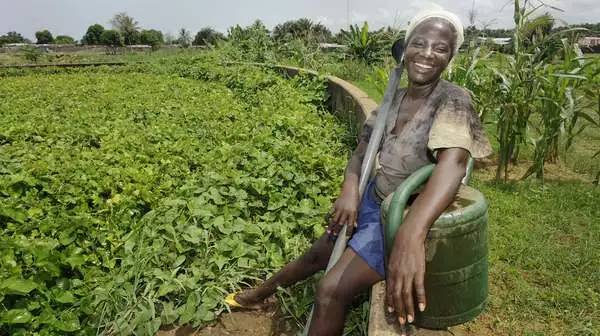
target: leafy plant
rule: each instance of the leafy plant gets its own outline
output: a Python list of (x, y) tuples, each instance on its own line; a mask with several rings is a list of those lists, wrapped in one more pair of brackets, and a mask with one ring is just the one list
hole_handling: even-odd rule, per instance
[(232, 48), (229, 55), (232, 59), (253, 62), (261, 62), (261, 63), (274, 61), (276, 57), (274, 54), (274, 42), (269, 33), (269, 31), (266, 27), (260, 20), (256, 20), (252, 25), (244, 28), (238, 25), (228, 28), (228, 34), (229, 44)]
[(462, 86), (471, 92), (472, 99), (476, 109), (482, 122), (487, 121), (489, 114), (494, 112), (494, 99), (496, 92), (496, 83), (491, 73), (486, 67), (486, 63), (492, 55), (492, 52), (485, 53), (479, 46), (470, 52), (464, 55), (457, 55), (450, 66), (450, 69), (444, 73), (445, 78), (450, 81)]
[(365, 21), (361, 29), (356, 25), (351, 25), (349, 31), (342, 31), (347, 48), (347, 52), (350, 57), (361, 61), (368, 64), (372, 63), (380, 59), (382, 50), (384, 45), (384, 41), (381, 37), (381, 32), (369, 32), (369, 24)]
[(124, 12), (119, 12), (113, 16), (113, 17), (110, 21), (111, 26), (120, 33), (123, 38), (123, 43), (126, 45), (134, 45), (140, 43), (140, 37), (139, 24), (135, 19)]
[(42, 51), (38, 48), (34, 47), (30, 45), (25, 45), (27, 46), (23, 46), (20, 50), (22, 52), (23, 56), (27, 61), (32, 62), (37, 62), (42, 55)]
[(152, 29), (148, 29), (150, 30), (142, 30), (140, 36), (140, 43), (148, 45), (150, 45), (154, 51), (155, 50), (161, 45), (164, 44), (164, 38), (162, 32)]
[(560, 54), (562, 58), (561, 62), (554, 62), (549, 55), (555, 55), (557, 51), (555, 42), (559, 33), (548, 34), (550, 21), (547, 15), (534, 20), (528, 19), (543, 5), (533, 6), (527, 0), (521, 5), (520, 0), (514, 0), (514, 16), (515, 26), (512, 45), (513, 49), (511, 55), (500, 55), (499, 66), (491, 68), (500, 84), (500, 91), (496, 97), (500, 110), (497, 119), (497, 136), (500, 147), (496, 179), (508, 179), (508, 167), (510, 163), (517, 163), (522, 146), (527, 143), (530, 138), (534, 148), (533, 164), (522, 178), (527, 177), (534, 173), (543, 182), (544, 166), (547, 161), (556, 161), (559, 154), (559, 140), (568, 131), (567, 137), (571, 137), (582, 112), (582, 101), (576, 91), (588, 80), (572, 43), (565, 39), (561, 40)]
[(37, 40), (36, 44), (49, 44), (54, 42), (54, 40), (53, 36), (51, 32), (45, 29), (46, 30), (37, 31), (35, 34)]
[(107, 54), (116, 54), (117, 50), (124, 45), (124, 41), (121, 35), (118, 31), (114, 30), (104, 30), (101, 36), (101, 40), (102, 44), (106, 46)]
[(12, 31), (0, 36), (0, 46), (11, 43), (24, 43), (27, 41), (26, 40), (21, 34), (16, 32), (17, 31)]
[(85, 44), (89, 45), (102, 44), (102, 35), (104, 31), (105, 30), (103, 26), (99, 24), (95, 24), (90, 26), (89, 26), (85, 34), (82, 39), (82, 43)]
[(312, 22), (310, 19), (302, 18), (297, 20), (287, 21), (276, 26), (273, 30), (272, 36), (276, 41), (283, 42), (296, 40), (300, 40), (309, 44), (314, 43), (325, 42), (331, 39), (332, 35), (330, 30), (322, 24)]
[(73, 44), (75, 43), (74, 39), (70, 36), (66, 35), (59, 35), (55, 38), (54, 43), (57, 44)]
[(222, 41), (226, 39), (224, 35), (220, 32), (216, 31), (210, 27), (205, 27), (200, 30), (196, 35), (192, 43), (194, 45), (205, 46), (209, 46), (213, 47)]
[(180, 46), (184, 48), (188, 48), (191, 44), (192, 43), (192, 39), (190, 31), (184, 28), (181, 28), (179, 32), (177, 42)]
[[(212, 55), (196, 59), (174, 59), (166, 63), (136, 64), (127, 67), (58, 71), (45, 70), (1, 79), (0, 92), (0, 128), (0, 335), (36, 334), (61, 335), (66, 333), (120, 335), (125, 334), (154, 335), (160, 326), (189, 324), (197, 327), (212, 322), (224, 308), (222, 295), (263, 278), (292, 258), (298, 257), (315, 237), (323, 234), (322, 219), (336, 193), (348, 150), (340, 140), (346, 131), (321, 106), (324, 98), (323, 82), (301, 77), (290, 81), (264, 69), (240, 66), (229, 68), (218, 67)], [(308, 282), (302, 291), (310, 292), (312, 283)]]

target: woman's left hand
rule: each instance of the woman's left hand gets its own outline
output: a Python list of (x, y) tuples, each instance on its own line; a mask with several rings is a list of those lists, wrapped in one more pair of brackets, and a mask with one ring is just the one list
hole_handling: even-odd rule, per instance
[(469, 152), (461, 148), (447, 148), (439, 151), (437, 164), (424, 189), (416, 199), (395, 236), (394, 246), (388, 263), (387, 276), (387, 305), (396, 312), (399, 321), (404, 331), (406, 322), (411, 323), (415, 317), (415, 301), (420, 311), (424, 311), (427, 303), (426, 299), (424, 282), (425, 272), (425, 242), (429, 229), (434, 222), (453, 201), (458, 190), (461, 180), (465, 174), (469, 156)]
[(388, 263), (386, 300), (387, 298), (388, 311), (395, 311), (403, 331), (403, 335), (405, 335), (405, 324), (413, 322), (415, 315), (415, 308), (414, 306), (415, 300), (418, 304), (418, 310), (424, 311), (426, 304), (426, 300), (424, 284), (425, 268), (425, 248), (423, 239), (416, 234), (411, 233), (410, 228), (402, 226), (399, 230), (396, 236), (394, 247)]

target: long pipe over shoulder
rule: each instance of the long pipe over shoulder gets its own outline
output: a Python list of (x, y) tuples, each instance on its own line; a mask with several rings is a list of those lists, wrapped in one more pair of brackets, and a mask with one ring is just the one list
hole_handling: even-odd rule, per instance
[[(383, 100), (379, 108), (374, 128), (369, 141), (364, 159), (361, 166), (361, 173), (359, 181), (359, 194), (362, 200), (365, 190), (370, 178), (372, 170), (374, 166), (376, 156), (379, 149), (387, 119), (402, 75), (403, 67), (402, 59), (401, 58), (399, 64), (392, 70), (386, 91), (384, 95)], [(326, 269), (326, 274), (335, 265), (345, 251), (347, 243), (346, 232), (347, 234), (347, 225), (344, 225), (340, 231)], [(308, 335), (308, 331), (314, 311), (314, 304), (307, 322), (305, 325), (302, 335)], [(349, 224), (354, 226), (354, 223)]]
[[(375, 125), (368, 144), (365, 156), (362, 162), (360, 179), (359, 180), (359, 194), (362, 200), (365, 190), (370, 178), (371, 174), (380, 145), (388, 115), (397, 89), (399, 84), (402, 71), (402, 63), (394, 68), (391, 74), (385, 94), (376, 119)], [(345, 224), (340, 233), (336, 242), (326, 270), (327, 273), (341, 257), (346, 247), (346, 232), (347, 228)]]

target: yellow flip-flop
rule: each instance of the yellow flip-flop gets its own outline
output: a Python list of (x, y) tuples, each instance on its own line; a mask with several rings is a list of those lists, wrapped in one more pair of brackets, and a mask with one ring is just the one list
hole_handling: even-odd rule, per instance
[(227, 295), (227, 296), (225, 299), (225, 303), (231, 307), (236, 308), (243, 308), (245, 307), (235, 300), (235, 297), (236, 295), (242, 293), (240, 292), (235, 292)]
[(229, 307), (233, 309), (254, 310), (267, 310), (273, 307), (274, 302), (267, 300), (259, 304), (244, 305), (240, 303), (235, 299), (236, 295), (243, 293), (241, 292), (234, 292), (236, 293), (231, 293), (227, 295), (224, 301)]

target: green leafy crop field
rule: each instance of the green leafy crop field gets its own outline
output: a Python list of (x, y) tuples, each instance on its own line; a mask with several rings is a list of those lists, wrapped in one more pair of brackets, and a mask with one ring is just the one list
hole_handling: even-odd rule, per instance
[[(3, 77), (0, 83), (0, 334), (25, 335), (58, 335), (66, 332), (153, 335), (161, 325), (186, 324), (200, 325), (215, 319), (215, 314), (223, 310), (223, 295), (254, 279), (262, 278), (299, 254), (322, 232), (322, 219), (337, 191), (347, 156), (346, 133), (341, 124), (315, 103), (323, 100), (322, 83), (301, 78), (290, 81), (258, 68), (236, 67), (213, 69), (211, 65), (163, 70), (156, 64), (144, 69), (41, 71)], [(187, 78), (168, 74), (185, 68)]]
[[(62, 69), (0, 69), (0, 335), (153, 335), (160, 326), (210, 324), (223, 309), (223, 294), (256, 283), (299, 255), (322, 231), (323, 216), (336, 195), (353, 140), (352, 133), (323, 109), (324, 83), (303, 77), (287, 79), (261, 68), (217, 65), (218, 53), (189, 54), (168, 56), (156, 55), (145, 62), (110, 68)], [(493, 183), (494, 165), (484, 164), (474, 175), (473, 185), (484, 193), (490, 204), (490, 289), (488, 309), (474, 321), (451, 329), (455, 335), (600, 335), (599, 314), (600, 189), (585, 178), (560, 167), (543, 185), (530, 181)], [(278, 292), (282, 321), (292, 329), (302, 326), (313, 302), (313, 280)], [(596, 173), (597, 130), (588, 127), (574, 144), (567, 165), (578, 165), (577, 173)], [(345, 335), (367, 335), (368, 295), (362, 295), (354, 303), (346, 321)], [(494, 128), (490, 127), (489, 138), (494, 139)], [(376, 85), (367, 90), (376, 95)]]

